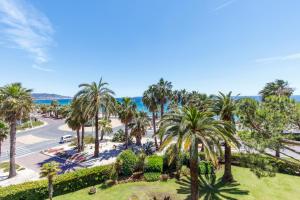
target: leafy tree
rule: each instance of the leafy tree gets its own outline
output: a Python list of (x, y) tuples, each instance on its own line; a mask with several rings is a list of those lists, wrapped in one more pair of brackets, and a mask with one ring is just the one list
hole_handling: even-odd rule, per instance
[(105, 134), (108, 133), (112, 133), (113, 131), (111, 123), (111, 121), (106, 119), (103, 119), (99, 120), (99, 123), (101, 131), (101, 138), (100, 140), (102, 141)]
[(9, 129), (6, 123), (2, 121), (0, 121), (0, 156), (1, 154), (1, 147), (2, 143), (6, 138), (7, 140), (8, 132), (9, 134)]
[[(231, 127), (222, 122), (215, 119), (213, 113), (207, 112), (201, 112), (194, 107), (184, 107), (183, 109), (175, 112), (165, 114), (160, 123), (161, 123), (160, 132), (163, 132), (164, 136), (164, 140), (161, 149), (165, 147), (176, 139), (176, 143), (179, 145), (179, 149), (183, 149), (185, 151), (190, 151), (191, 190), (191, 200), (198, 200), (199, 196), (198, 169), (198, 145), (201, 141), (205, 150), (207, 156), (216, 166), (218, 163), (217, 158), (217, 154), (221, 154), (221, 149), (218, 141), (221, 138), (232, 139), (230, 140), (235, 141), (235, 139), (228, 131)], [(225, 126), (227, 130), (225, 130)]]
[(142, 100), (144, 105), (145, 105), (152, 114), (152, 123), (154, 135), (154, 138), (156, 149), (158, 149), (158, 144), (156, 134), (156, 117), (158, 110), (158, 102), (155, 95), (155, 87), (153, 86), (151, 86), (144, 92)]
[(126, 97), (124, 98), (123, 98), (122, 102), (119, 103), (118, 110), (119, 110), (118, 112), (119, 118), (121, 121), (125, 126), (125, 132), (126, 140), (125, 144), (126, 146), (126, 150), (128, 147), (128, 140), (129, 135), (128, 133), (129, 125), (132, 121), (136, 112), (136, 105), (130, 98)]
[(0, 114), (9, 125), (10, 127), (10, 159), (9, 178), (16, 176), (16, 166), (15, 162), (16, 146), (16, 131), (17, 121), (20, 120), (31, 112), (33, 106), (33, 102), (31, 96), (32, 90), (28, 89), (22, 87), (21, 83), (13, 83), (0, 88), (0, 102), (1, 100), (0, 109), (1, 110)]
[[(214, 98), (214, 112), (218, 115), (220, 119), (229, 124), (233, 127), (233, 130), (235, 127), (235, 121), (234, 117), (236, 109), (236, 101), (233, 99), (231, 91), (227, 94), (224, 94), (220, 92), (219, 95)], [(231, 144), (226, 141), (225, 142), (225, 161), (224, 174), (222, 178), (223, 182), (230, 182), (234, 181), (231, 169)]]
[(48, 185), (49, 199), (52, 200), (53, 196), (53, 182), (55, 177), (58, 173), (60, 171), (59, 164), (58, 162), (52, 161), (53, 162), (46, 163), (42, 166), (41, 171), (40, 173), (41, 177), (47, 177), (48, 181)]
[(143, 112), (138, 112), (133, 119), (133, 120), (129, 125), (129, 126), (131, 129), (131, 136), (134, 136), (136, 139), (136, 143), (139, 147), (140, 146), (142, 145), (141, 141), (142, 137), (143, 136), (147, 133), (147, 129), (150, 125), (149, 119), (147, 115), (147, 113)]
[(272, 96), (284, 96), (289, 97), (293, 94), (294, 90), (293, 88), (290, 88), (288, 82), (287, 82), (283, 80), (275, 80), (274, 82), (270, 82), (266, 84), (266, 85), (259, 93), (261, 96), (262, 94), (262, 100), (264, 101), (267, 97)]
[(254, 100), (249, 98), (241, 99), (238, 105), (238, 115), (241, 123), (244, 129), (249, 130), (240, 135), (241, 139), (249, 146), (261, 152), (266, 153), (266, 150), (269, 149), (274, 150), (276, 157), (280, 157), (280, 150), (283, 148), (287, 148), (284, 144), (287, 136), (283, 134), (284, 131), (289, 129), (291, 122), (291, 117), (294, 111), (295, 105), (294, 101), (289, 98), (285, 96), (271, 96), (266, 98), (264, 102), (260, 103)]
[(82, 88), (75, 96), (75, 98), (79, 98), (81, 99), (81, 103), (85, 109), (84, 111), (84, 115), (89, 117), (94, 118), (95, 124), (95, 146), (94, 157), (98, 157), (99, 155), (99, 123), (98, 125), (99, 119), (99, 111), (101, 107), (105, 107), (104, 104), (104, 99), (108, 98), (108, 96), (110, 96), (114, 95), (114, 92), (107, 87), (108, 83), (102, 81), (102, 77), (98, 83), (94, 82), (90, 84), (80, 84), (79, 87)]

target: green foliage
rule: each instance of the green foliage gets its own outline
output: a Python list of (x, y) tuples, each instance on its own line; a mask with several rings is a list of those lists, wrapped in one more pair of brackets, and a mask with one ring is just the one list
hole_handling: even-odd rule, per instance
[[(95, 185), (103, 182), (109, 179), (109, 177), (112, 166), (108, 165), (106, 166), (102, 166), (91, 168), (76, 170), (78, 171), (57, 176), (54, 182), (54, 196), (60, 195), (76, 191), (80, 189)], [(47, 184), (47, 180), (39, 180), (41, 181), (28, 182), (21, 184), (0, 188), (0, 200), (37, 200), (46, 199), (48, 195)]]
[(130, 176), (132, 175), (137, 164), (138, 159), (134, 152), (131, 150), (125, 150), (118, 156), (117, 160), (121, 161), (122, 165), (120, 174), (124, 176)]
[(200, 161), (199, 166), (199, 174), (201, 175), (205, 175), (214, 174), (214, 168), (212, 163), (208, 161)]
[(145, 174), (144, 172), (144, 177), (147, 182), (151, 182), (158, 181), (160, 178), (161, 173), (157, 172), (146, 172)]
[[(278, 159), (271, 157), (264, 156), (259, 154), (247, 154), (233, 153), (232, 156), (232, 164), (236, 166), (240, 166), (249, 168), (259, 177), (269, 176), (273, 176), (275, 172), (291, 175), (298, 176), (300, 176), (300, 164), (288, 161), (286, 161)], [(221, 160), (221, 162), (225, 162), (223, 161)]]
[(148, 172), (157, 172), (161, 173), (163, 170), (163, 157), (161, 156), (156, 155), (152, 155), (152, 156), (147, 157), (145, 165), (145, 170), (143, 171)]
[(17, 130), (23, 130), (28, 128), (40, 126), (44, 124), (42, 121), (32, 121), (32, 123), (29, 121), (28, 121), (24, 123), (18, 126), (17, 125)]
[(124, 142), (125, 142), (126, 138), (125, 133), (122, 129), (120, 129), (113, 135), (112, 142), (121, 142), (119, 143)]

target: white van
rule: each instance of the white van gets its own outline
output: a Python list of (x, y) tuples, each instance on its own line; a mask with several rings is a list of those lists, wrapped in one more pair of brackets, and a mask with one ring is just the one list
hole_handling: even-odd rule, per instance
[(60, 142), (61, 143), (71, 142), (73, 138), (73, 136), (71, 135), (65, 135), (61, 137)]

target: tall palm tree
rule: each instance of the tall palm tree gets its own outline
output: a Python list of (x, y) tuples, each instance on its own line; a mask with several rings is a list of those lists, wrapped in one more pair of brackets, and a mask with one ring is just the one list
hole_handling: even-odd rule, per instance
[(150, 125), (149, 119), (146, 112), (138, 112), (129, 126), (130, 126), (131, 130), (131, 135), (136, 137), (136, 144), (137, 146), (141, 146), (142, 144), (141, 140), (144, 135), (146, 134), (147, 130), (147, 129)]
[(79, 87), (82, 88), (75, 96), (75, 98), (80, 97), (81, 99), (81, 103), (85, 109), (85, 111), (84, 109), (85, 116), (89, 116), (94, 118), (95, 124), (95, 146), (94, 157), (98, 157), (99, 155), (99, 123), (98, 125), (99, 119), (99, 113), (100, 109), (103, 105), (104, 101), (103, 100), (108, 97), (106, 96), (110, 96), (114, 95), (114, 92), (107, 87), (108, 83), (102, 81), (102, 77), (98, 83), (94, 82), (90, 84), (80, 84)]
[(81, 128), (81, 140), (80, 151), (84, 151), (84, 142), (85, 130), (85, 126), (89, 119), (90, 118), (89, 113), (85, 113), (85, 104), (81, 103), (84, 102), (84, 98), (83, 100), (82, 97), (76, 97), (78, 98), (73, 98), (73, 100), (71, 106), (72, 113), (73, 117), (79, 124), (80, 122)]
[[(226, 122), (232, 126), (234, 129), (235, 127), (235, 123), (234, 114), (236, 110), (236, 102), (233, 98), (232, 96), (232, 92), (227, 93), (229, 94), (224, 94), (221, 92), (219, 92), (219, 95), (214, 98), (214, 112), (219, 116), (220, 120), (222, 120)], [(230, 182), (234, 181), (231, 169), (231, 144), (225, 141), (225, 161), (224, 174), (222, 178), (224, 182)]]
[(156, 117), (158, 110), (158, 102), (155, 96), (155, 87), (153, 86), (151, 86), (144, 92), (142, 100), (143, 102), (143, 103), (152, 114), (152, 123), (154, 135), (155, 144), (157, 151), (158, 149), (158, 144), (156, 134)]
[(154, 85), (155, 91), (155, 95), (159, 105), (160, 105), (161, 111), (160, 110), (161, 116), (161, 118), (164, 114), (164, 106), (168, 101), (172, 94), (172, 87), (173, 87), (171, 82), (165, 81), (162, 77), (156, 85)]
[(163, 144), (160, 148), (164, 148), (176, 139), (176, 143), (181, 146), (177, 149), (182, 149), (185, 151), (190, 151), (190, 161), (191, 183), (191, 200), (198, 200), (199, 196), (198, 169), (198, 145), (200, 141), (203, 145), (207, 157), (211, 160), (214, 165), (218, 164), (217, 158), (217, 154), (221, 152), (221, 149), (219, 143), (219, 138), (229, 138), (234, 139), (231, 134), (228, 134), (228, 131), (225, 131), (225, 124), (215, 119), (213, 114), (209, 112), (200, 112), (197, 108), (193, 107), (184, 107), (183, 109), (172, 113), (168, 113), (162, 118), (161, 123), (160, 131), (165, 135), (164, 139)]
[(101, 110), (102, 110), (103, 118), (107, 120), (109, 120), (112, 115), (116, 115), (117, 113), (117, 107), (116, 109), (117, 102), (115, 98), (111, 96), (106, 96), (103, 100), (103, 104)]
[(32, 90), (28, 89), (22, 87), (21, 83), (13, 83), (0, 88), (0, 98), (2, 103), (0, 105), (0, 110), (1, 110), (0, 114), (10, 126), (10, 161), (9, 178), (16, 176), (16, 166), (15, 162), (16, 146), (16, 131), (17, 121), (22, 119), (23, 117), (28, 115), (31, 111), (33, 106), (33, 101), (31, 95)]
[(0, 157), (1, 155), (1, 146), (3, 141), (7, 138), (9, 131), (9, 129), (5, 122), (1, 121), (0, 122)]
[(134, 117), (136, 110), (136, 105), (130, 98), (126, 97), (124, 98), (123, 98), (122, 102), (119, 103), (118, 114), (119, 114), (119, 118), (124, 125), (125, 125), (125, 130), (126, 144), (126, 150), (128, 147), (128, 133), (129, 125), (132, 121)]
[(75, 113), (71, 113), (71, 115), (66, 118), (66, 123), (68, 126), (70, 128), (75, 131), (76, 131), (77, 137), (77, 149), (79, 153), (83, 148), (81, 147), (80, 132), (81, 124), (79, 119), (75, 116), (74, 117)]
[(100, 140), (102, 141), (105, 134), (108, 133), (112, 133), (113, 131), (111, 123), (111, 121), (106, 119), (103, 119), (99, 120), (99, 123), (101, 131), (101, 138)]
[(261, 95), (262, 95), (262, 100), (264, 101), (266, 98), (267, 97), (275, 95), (276, 96), (285, 96), (289, 97), (293, 94), (294, 90), (293, 88), (289, 87), (289, 83), (283, 80), (275, 80), (274, 82), (270, 82), (266, 84), (264, 88), (258, 93)]
[(58, 173), (60, 171), (59, 164), (58, 162), (52, 161), (53, 162), (46, 163), (42, 166), (40, 174), (41, 177), (47, 177), (48, 181), (48, 185), (49, 199), (52, 200), (53, 196), (53, 182), (55, 177)]

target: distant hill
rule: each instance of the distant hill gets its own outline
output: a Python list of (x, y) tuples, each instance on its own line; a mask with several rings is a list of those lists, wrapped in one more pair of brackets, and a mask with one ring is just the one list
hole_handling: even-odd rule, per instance
[(59, 95), (57, 94), (40, 93), (32, 93), (32, 98), (36, 100), (48, 100), (63, 99), (70, 99), (73, 97)]

